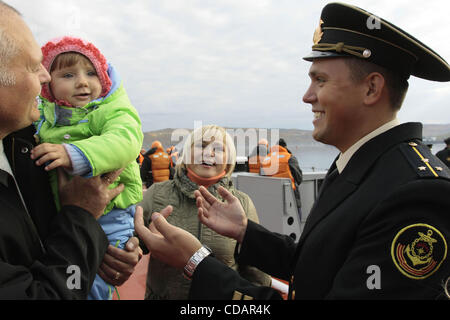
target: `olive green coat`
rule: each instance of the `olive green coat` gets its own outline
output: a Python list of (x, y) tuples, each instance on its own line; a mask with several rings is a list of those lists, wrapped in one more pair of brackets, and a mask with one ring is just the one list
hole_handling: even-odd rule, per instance
[[(183, 228), (191, 233), (212, 250), (216, 258), (238, 272), (245, 278), (258, 285), (270, 286), (271, 277), (253, 267), (245, 266), (238, 266), (234, 258), (234, 253), (236, 241), (218, 234), (201, 223), (198, 219), (197, 208), (195, 202), (194, 191), (198, 189), (198, 185), (193, 182), (183, 173), (176, 173), (174, 179), (154, 184), (144, 193), (144, 199), (140, 204), (144, 210), (144, 219), (148, 225), (152, 213), (160, 211), (168, 205), (173, 206), (173, 211), (167, 220), (173, 225)], [(146, 299), (187, 299), (191, 282), (184, 277), (182, 271), (169, 266), (155, 259), (150, 259), (148, 270), (146, 294)], [(252, 201), (249, 196), (233, 187), (231, 181), (228, 177), (224, 177), (216, 184), (207, 188), (211, 193), (218, 197), (217, 186), (223, 186), (239, 199), (249, 219), (259, 223), (256, 210)]]

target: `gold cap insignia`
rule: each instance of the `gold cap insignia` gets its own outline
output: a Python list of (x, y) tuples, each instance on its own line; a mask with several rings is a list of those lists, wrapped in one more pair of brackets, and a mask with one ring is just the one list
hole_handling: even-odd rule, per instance
[(426, 224), (414, 224), (406, 227), (399, 231), (392, 242), (391, 251), (392, 258), (397, 268), (401, 273), (409, 278), (416, 279), (425, 279), (437, 271), (442, 263), (446, 259), (447, 253), (447, 244), (445, 239), (441, 233), (434, 227)]
[(321, 27), (322, 24), (324, 23), (323, 20), (320, 20), (319, 25), (316, 29), (313, 36), (313, 44), (316, 45), (319, 43), (322, 37), (323, 33)]

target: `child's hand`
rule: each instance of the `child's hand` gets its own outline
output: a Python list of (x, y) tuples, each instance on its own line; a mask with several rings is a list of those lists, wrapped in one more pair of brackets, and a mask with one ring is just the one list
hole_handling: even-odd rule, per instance
[(35, 164), (39, 166), (48, 162), (52, 162), (44, 168), (47, 172), (58, 167), (62, 167), (68, 170), (72, 170), (72, 164), (70, 159), (63, 145), (57, 144), (44, 143), (39, 145), (32, 149), (31, 154), (31, 159), (38, 159)]

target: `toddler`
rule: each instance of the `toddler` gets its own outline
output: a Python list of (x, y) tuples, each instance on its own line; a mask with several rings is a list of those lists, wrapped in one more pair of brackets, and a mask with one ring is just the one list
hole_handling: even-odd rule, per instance
[[(93, 44), (74, 37), (64, 37), (47, 42), (42, 48), (44, 58), (42, 62), (52, 77), (51, 82), (43, 86), (40, 99), (41, 118), (36, 124), (38, 138), (40, 143), (32, 152), (32, 158), (37, 160), (36, 165), (45, 165), (45, 169), (50, 171), (50, 178), (57, 207), (59, 208), (56, 173), (54, 169), (61, 166), (68, 174), (88, 177), (100, 175), (121, 168), (125, 168), (119, 177), (110, 187), (114, 187), (121, 183), (125, 185), (125, 190), (110, 202), (99, 222), (112, 245), (122, 248), (133, 234), (134, 228), (133, 219), (136, 203), (142, 200), (142, 184), (138, 165), (135, 160), (142, 146), (143, 138), (140, 119), (137, 112), (129, 100), (119, 76), (102, 54)], [(114, 288), (97, 275), (88, 299), (111, 299)]]

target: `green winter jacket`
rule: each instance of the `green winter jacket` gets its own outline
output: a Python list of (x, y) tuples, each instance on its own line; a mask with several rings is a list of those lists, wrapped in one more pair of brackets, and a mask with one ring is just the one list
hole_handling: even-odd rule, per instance
[[(235, 240), (220, 235), (201, 223), (198, 219), (197, 209), (194, 195), (194, 191), (198, 189), (198, 185), (193, 182), (186, 176), (185, 172), (177, 170), (173, 179), (154, 184), (145, 192), (143, 201), (139, 204), (144, 210), (144, 219), (147, 226), (150, 222), (152, 212), (160, 211), (168, 205), (173, 206), (173, 211), (167, 219), (171, 224), (182, 228), (188, 231), (199, 239), (201, 243), (206, 244), (212, 251), (216, 258), (240, 273), (243, 277), (255, 284), (269, 286), (271, 285), (271, 277), (253, 267), (238, 265), (233, 257), (236, 244)], [(148, 269), (145, 299), (183, 299), (187, 299), (191, 282), (184, 277), (182, 271), (165, 264), (158, 260), (150, 258)], [(259, 222), (256, 210), (252, 201), (249, 196), (233, 187), (231, 181), (228, 177), (224, 177), (216, 184), (207, 188), (210, 192), (219, 198), (217, 188), (223, 186), (239, 199), (248, 218), (253, 221)]]
[[(109, 188), (113, 188), (122, 183), (126, 186), (124, 191), (111, 201), (105, 209), (105, 213), (109, 212), (113, 207), (126, 208), (142, 200), (142, 185), (139, 168), (136, 159), (142, 146), (143, 136), (139, 115), (131, 103), (122, 84), (116, 90), (106, 97), (92, 102), (81, 108), (74, 108), (57, 105), (42, 98), (40, 103), (41, 119), (36, 126), (40, 144), (46, 142), (56, 144), (64, 143), (73, 145), (83, 152), (85, 158), (89, 163), (92, 169), (92, 176), (97, 176), (121, 168), (125, 168), (117, 180)], [(50, 179), (56, 203), (59, 209), (56, 169), (50, 172)]]

